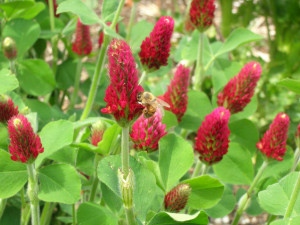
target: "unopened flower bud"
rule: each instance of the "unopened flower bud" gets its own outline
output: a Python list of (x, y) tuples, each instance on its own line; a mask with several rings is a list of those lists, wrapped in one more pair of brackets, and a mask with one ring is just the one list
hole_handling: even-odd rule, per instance
[(183, 209), (184, 209), (188, 200), (189, 196), (191, 192), (191, 189), (189, 184), (180, 184), (173, 188), (167, 195), (166, 194), (164, 199), (165, 207), (166, 210), (172, 212), (178, 212)]
[(91, 142), (94, 146), (98, 146), (98, 143), (102, 140), (104, 132), (106, 129), (106, 125), (104, 121), (100, 120), (98, 121), (92, 125), (91, 132)]
[(5, 95), (0, 95), (0, 122), (3, 123), (7, 123), (10, 118), (19, 114), (18, 107), (17, 105), (16, 108), (13, 102), (10, 97), (9, 97)]
[(27, 106), (25, 106), (20, 112), (20, 114), (25, 115), (29, 114), (30, 112), (31, 114), (31, 111), (29, 107)]
[(17, 49), (15, 41), (10, 37), (6, 37), (6, 39), (5, 37), (2, 43), (3, 48), (5, 57), (10, 60), (15, 59), (17, 55)]
[(124, 177), (124, 173), (122, 172), (120, 168), (119, 167), (118, 173), (119, 181), (122, 195), (124, 206), (125, 208), (129, 209), (133, 207), (133, 199), (134, 181), (134, 175), (132, 170), (130, 169), (129, 168), (129, 172), (126, 178)]

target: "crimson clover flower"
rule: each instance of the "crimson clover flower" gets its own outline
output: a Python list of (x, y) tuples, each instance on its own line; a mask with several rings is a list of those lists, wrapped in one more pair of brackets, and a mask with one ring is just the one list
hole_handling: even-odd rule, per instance
[(187, 92), (188, 94), (188, 90), (190, 75), (189, 76), (190, 70), (182, 65), (179, 65), (175, 73), (175, 75), (167, 89), (166, 93), (162, 96), (160, 98), (170, 105), (170, 108), (166, 108), (171, 111), (177, 116), (177, 120), (180, 122), (182, 117), (187, 109), (188, 97)]
[(17, 105), (16, 108), (13, 102), (10, 97), (9, 97), (5, 95), (0, 95), (0, 122), (2, 123), (6, 123), (8, 122), (10, 118), (19, 114), (18, 107)]
[(152, 32), (150, 33), (150, 37), (147, 37), (142, 43), (141, 47), (141, 51), (139, 52), (139, 56), (142, 64), (146, 70), (151, 71), (159, 69), (160, 67), (168, 64), (168, 60), (171, 44), (171, 37), (173, 32), (174, 26), (174, 21), (172, 17), (161, 17), (158, 21), (154, 27)]
[(8, 131), (10, 140), (9, 151), (11, 155), (11, 159), (15, 161), (20, 161), (23, 163), (31, 163), (35, 160), (39, 153), (41, 153), (45, 150), (42, 146), (41, 141), (39, 135), (34, 133), (33, 129), (30, 123), (26, 117), (20, 114), (11, 118), (8, 123)]
[(190, 19), (191, 21), (197, 29), (201, 31), (201, 32), (210, 26), (211, 26), (214, 16), (215, 7), (214, 2), (214, 0), (193, 0), (191, 3), (190, 11), (189, 16), (190, 14)]
[[(99, 35), (98, 43), (98, 47), (101, 48), (103, 41), (104, 37), (104, 33), (103, 30), (100, 30)], [(116, 29), (115, 27), (117, 34), (119, 31), (118, 24), (116, 24)], [(106, 22), (106, 23), (109, 27), (111, 24), (111, 22)]]
[(191, 189), (189, 184), (180, 184), (175, 187), (166, 195), (164, 199), (165, 207), (166, 210), (172, 212), (178, 212), (183, 209), (184, 209), (188, 200), (189, 196), (191, 192)]
[(98, 143), (103, 139), (103, 135), (106, 129), (106, 127), (105, 123), (101, 120), (98, 121), (92, 125), (91, 132), (91, 141), (92, 145), (97, 146), (98, 146)]
[(130, 48), (125, 41), (115, 39), (111, 41), (108, 52), (109, 60), (109, 74), (111, 83), (106, 90), (104, 100), (107, 104), (106, 108), (104, 108), (100, 111), (103, 113), (113, 114), (115, 118), (119, 125), (123, 127), (129, 125), (129, 123), (134, 122), (142, 113), (144, 106), (138, 103), (137, 98), (138, 93), (144, 91), (141, 85), (138, 85), (138, 79), (136, 65), (135, 61)]
[(217, 103), (219, 106), (223, 106), (228, 109), (229, 109), (232, 114), (243, 111), (243, 110), (251, 100), (251, 99), (254, 94), (255, 88), (262, 72), (261, 67), (258, 62), (250, 62), (243, 67), (239, 73), (228, 82), (222, 91), (218, 94), (218, 98)]
[(289, 118), (287, 114), (283, 113), (279, 113), (275, 118), (269, 128), (266, 132), (261, 140), (257, 143), (257, 147), (262, 153), (264, 155), (268, 158), (272, 158), (279, 161), (282, 161), (286, 151), (286, 141), (288, 136)]
[(89, 26), (81, 23), (80, 19), (79, 18), (77, 22), (76, 33), (76, 37), (74, 42), (72, 45), (72, 51), (78, 54), (79, 56), (84, 55), (88, 55), (91, 53), (92, 49), (92, 44), (90, 34)]
[(16, 58), (17, 56), (17, 49), (15, 41), (10, 37), (7, 37), (3, 39), (2, 45), (4, 54), (7, 59), (12, 60)]
[(229, 120), (230, 116), (230, 111), (222, 107), (217, 107), (211, 114), (207, 115), (199, 128), (196, 139), (195, 149), (200, 155), (199, 159), (207, 164), (211, 165), (221, 160), (228, 150), (229, 144), (229, 139), (230, 131), (228, 127)]

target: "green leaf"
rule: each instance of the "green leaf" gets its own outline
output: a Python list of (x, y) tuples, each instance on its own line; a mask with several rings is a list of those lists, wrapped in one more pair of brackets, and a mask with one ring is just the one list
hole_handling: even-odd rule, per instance
[(166, 125), (166, 129), (170, 129), (169, 128), (177, 126), (178, 124), (177, 118), (175, 114), (169, 111), (165, 110), (164, 111), (165, 114), (162, 119), (162, 124), (165, 124)]
[(220, 183), (220, 181), (207, 175), (203, 175), (205, 176), (202, 176), (183, 181), (182, 183), (188, 183), (192, 189), (187, 205), (195, 209), (203, 209), (210, 208), (217, 204), (221, 199), (224, 191), (224, 185)]
[(150, 23), (145, 20), (142, 20), (133, 25), (131, 34), (130, 43), (131, 48), (134, 53), (136, 53), (140, 51), (140, 47), (144, 39), (149, 35), (153, 28), (154, 27), (152, 23)]
[(53, 118), (51, 111), (51, 107), (47, 104), (38, 100), (34, 99), (25, 99), (25, 101), (26, 105), (30, 108), (32, 112), (37, 112), (40, 125), (43, 126)]
[(0, 7), (5, 13), (6, 18), (8, 19), (12, 18), (15, 14), (18, 14), (25, 9), (32, 7), (35, 3), (34, 1), (21, 1), (15, 0), (15, 1), (3, 3), (0, 4)]
[(270, 225), (299, 225), (300, 223), (300, 216), (295, 217), (291, 218), (277, 220), (271, 223)]
[(60, 89), (66, 90), (73, 85), (74, 85), (74, 82), (76, 70), (76, 61), (74, 60), (68, 59), (58, 66), (57, 69), (56, 77), (57, 85)]
[(228, 152), (219, 163), (216, 163), (213, 167), (215, 174), (224, 182), (232, 184), (248, 185), (252, 182), (253, 176), (253, 168), (250, 153), (240, 145), (238, 143), (230, 142)]
[(192, 146), (185, 140), (179, 136), (172, 134), (168, 134), (162, 138), (159, 142), (159, 164), (162, 180), (167, 191), (169, 191), (173, 186), (189, 169), (192, 165), (194, 160), (194, 156)]
[(98, 143), (98, 147), (100, 150), (99, 152), (102, 154), (106, 155), (107, 154), (110, 152), (111, 148), (115, 143), (118, 137), (121, 133), (122, 128), (119, 125), (115, 124), (110, 127), (106, 129), (103, 135), (103, 139)]
[(102, 197), (107, 206), (115, 213), (118, 213), (123, 207), (123, 203), (121, 198), (117, 195), (108, 187), (102, 182), (101, 183), (101, 189)]
[[(269, 213), (275, 215), (284, 215), (286, 211), (288, 205), (291, 199), (291, 195), (294, 189), (294, 187), (299, 176), (299, 172), (294, 172), (289, 174), (280, 180), (279, 183), (276, 183), (268, 186), (266, 190), (259, 192), (258, 195), (259, 202), (261, 207)], [(292, 214), (292, 216), (299, 216), (300, 214), (300, 195), (298, 195)]]
[(182, 118), (181, 123), (180, 121), (179, 126), (185, 129), (196, 131), (198, 130), (201, 123), (204, 120), (205, 116), (212, 112), (212, 106), (210, 101), (206, 94), (203, 93), (203, 92), (191, 90), (188, 93), (188, 101), (187, 110)]
[[(135, 208), (135, 212), (142, 221), (144, 221), (148, 210), (156, 194), (156, 184), (154, 175), (134, 158), (130, 157), (130, 166), (133, 171), (135, 180), (134, 185), (134, 194), (133, 196)], [(121, 200), (121, 196), (118, 178), (118, 168), (121, 168), (121, 158), (119, 154), (114, 156), (108, 156), (101, 160), (98, 166), (98, 176), (101, 181), (117, 195)]]
[(101, 225), (117, 225), (118, 223), (118, 218), (113, 214), (106, 208), (102, 206), (90, 202), (81, 203), (78, 209), (77, 214), (78, 225), (99, 225), (101, 222)]
[[(119, 0), (104, 0), (102, 4), (101, 15), (101, 16), (104, 21), (107, 21), (107, 19), (110, 15), (114, 14), (117, 9), (119, 4)], [(111, 22), (113, 21), (108, 21)]]
[(35, 162), (37, 167), (39, 167), (44, 159), (51, 155), (55, 152), (64, 147), (72, 143), (73, 139), (73, 125), (71, 122), (64, 120), (58, 120), (60, 121), (56, 121), (48, 123), (42, 130), (39, 135), (40, 135), (41, 141), (44, 148), (44, 152), (38, 156)]
[(27, 169), (25, 164), (11, 160), (11, 155), (6, 152), (5, 151), (0, 149), (0, 184), (1, 182), (0, 189), (0, 198), (8, 198), (16, 194), (24, 186), (27, 181)]
[(38, 2), (36, 3), (31, 7), (24, 10), (23, 10), (17, 14), (12, 17), (15, 18), (21, 18), (28, 19), (28, 20), (33, 18), (35, 17), (41, 12), (45, 9), (45, 4), (41, 2)]
[(81, 182), (79, 177), (75, 169), (71, 165), (63, 164), (54, 164), (42, 168), (38, 170), (39, 179), (40, 181), (40, 188), (38, 197), (42, 200), (48, 202), (58, 202), (68, 204), (74, 204), (79, 200), (81, 196), (80, 191), (81, 193)]
[(4, 69), (0, 70), (0, 81), (1, 79), (0, 86), (0, 94), (4, 94), (8, 92), (12, 91), (17, 88), (18, 88), (19, 84), (18, 80), (16, 79), (15, 75), (11, 74), (11, 72), (7, 69)]
[(227, 186), (225, 186), (224, 192), (221, 200), (213, 207), (205, 210), (205, 211), (209, 217), (216, 218), (221, 218), (231, 213), (235, 207), (236, 200), (231, 189)]
[(88, 25), (92, 25), (98, 23), (102, 22), (101, 21), (98, 17), (97, 14), (82, 1), (80, 0), (66, 0), (59, 4), (58, 8), (57, 9), (57, 13), (70, 12), (71, 12), (77, 15), (80, 19), (82, 23)]
[(39, 36), (41, 31), (40, 27), (38, 23), (32, 20), (18, 19), (14, 19), (5, 24), (5, 26), (3, 30), (2, 37), (6, 37), (8, 36), (14, 39), (16, 43), (18, 55), (19, 58), (22, 58), (26, 51), (35, 43)]
[(286, 87), (287, 89), (296, 93), (296, 94), (300, 94), (300, 80), (286, 79), (283, 80), (277, 83), (280, 86)]
[(18, 78), (20, 82), (20, 86), (26, 91), (26, 93), (36, 96), (43, 96), (51, 92), (55, 87), (55, 81), (53, 73), (51, 69), (47, 63), (43, 60), (39, 59), (29, 59), (21, 62), (18, 66)]
[(260, 40), (264, 38), (263, 36), (256, 34), (252, 32), (247, 29), (243, 28), (237, 28), (239, 29), (235, 29), (229, 36), (223, 45), (217, 52), (215, 55), (215, 57), (219, 56), (225, 53), (233, 50), (239, 46), (250, 42)]
[(90, 176), (93, 175), (94, 171), (94, 167), (90, 165), (94, 165), (95, 153), (88, 151), (87, 151), (83, 149), (78, 149), (77, 153), (76, 166), (77, 170), (82, 172), (85, 174)]
[(163, 225), (161, 224), (170, 225), (182, 224), (199, 225), (205, 225), (209, 223), (209, 221), (207, 215), (206, 216), (205, 212), (201, 211), (202, 212), (198, 212), (193, 215), (183, 214), (176, 213), (160, 212), (155, 215), (147, 225)]

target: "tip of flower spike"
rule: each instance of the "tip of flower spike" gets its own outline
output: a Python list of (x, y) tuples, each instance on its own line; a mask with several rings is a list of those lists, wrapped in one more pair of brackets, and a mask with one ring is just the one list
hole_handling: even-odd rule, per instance
[(18, 118), (14, 118), (13, 120), (13, 124), (15, 127), (19, 127), (22, 123), (22, 121)]

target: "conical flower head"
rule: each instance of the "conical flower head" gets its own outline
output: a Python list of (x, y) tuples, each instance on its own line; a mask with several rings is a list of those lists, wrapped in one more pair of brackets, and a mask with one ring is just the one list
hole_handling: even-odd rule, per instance
[(8, 96), (4, 95), (0, 95), (0, 122), (2, 123), (6, 123), (8, 122), (10, 118), (19, 114), (18, 107), (17, 105), (16, 108), (12, 100)]
[(200, 160), (206, 164), (211, 165), (221, 160), (228, 150), (229, 144), (229, 139), (230, 131), (228, 127), (229, 120), (230, 116), (230, 111), (222, 107), (217, 107), (211, 114), (207, 115), (199, 128), (196, 139), (195, 149), (200, 155)]
[(164, 199), (165, 207), (166, 210), (172, 212), (178, 212), (183, 209), (184, 209), (187, 203), (189, 196), (191, 192), (191, 189), (189, 184), (180, 184), (173, 188), (167, 195), (166, 194)]
[(101, 120), (98, 121), (92, 125), (91, 134), (91, 141), (92, 145), (97, 146), (98, 146), (98, 143), (103, 139), (103, 135), (106, 129), (106, 127), (105, 123)]
[(257, 143), (257, 147), (262, 153), (264, 155), (268, 158), (272, 158), (279, 161), (282, 161), (286, 151), (286, 141), (288, 136), (289, 118), (286, 113), (279, 113), (275, 118), (267, 131), (264, 135), (262, 139)]
[[(58, 4), (57, 6), (56, 0), (53, 0), (53, 5), (54, 15), (55, 17), (59, 17), (59, 14), (57, 14), (57, 10)], [(49, 0), (46, 0), (46, 1), (49, 6)]]
[(91, 53), (92, 49), (92, 44), (90, 34), (89, 26), (81, 23), (80, 19), (79, 18), (77, 22), (76, 33), (75, 41), (72, 45), (72, 48), (73, 52), (77, 53), (79, 56), (84, 55), (88, 55)]
[(192, 0), (190, 10), (190, 19), (191, 21), (198, 30), (203, 31), (210, 26), (211, 26), (213, 21), (215, 8), (214, 1), (215, 0)]
[(142, 114), (137, 121), (133, 124), (132, 129), (130, 133), (131, 140), (133, 141), (134, 145), (134, 149), (139, 150), (143, 150), (148, 152), (152, 152), (157, 150), (158, 148), (158, 143), (161, 138), (167, 134), (166, 130), (166, 125), (161, 123), (162, 119), (162, 116), (160, 110), (158, 109), (152, 117), (146, 119)]
[[(100, 30), (99, 35), (98, 44), (99, 48), (101, 48), (104, 38), (104, 34), (103, 30)], [(116, 25), (116, 32), (118, 33), (119, 32), (118, 23)], [(111, 24), (111, 22), (106, 22), (106, 23), (109, 27)]]
[(258, 62), (250, 62), (243, 67), (239, 73), (239, 74), (232, 78), (226, 85), (222, 91), (218, 94), (218, 98), (217, 103), (219, 106), (223, 106), (228, 109), (229, 109), (232, 114), (243, 111), (243, 110), (251, 100), (251, 99), (254, 94), (256, 86), (262, 72), (261, 67)]
[(148, 37), (142, 42), (141, 49), (139, 56), (142, 64), (145, 70), (152, 71), (159, 69), (160, 67), (168, 64), (168, 60), (171, 44), (171, 37), (173, 32), (174, 26), (174, 21), (172, 17), (161, 17), (158, 21), (154, 27), (152, 32), (150, 33), (150, 37)]
[(171, 83), (167, 88), (167, 92), (162, 96), (160, 98), (170, 105), (170, 108), (166, 108), (171, 111), (176, 115), (179, 123), (187, 108), (188, 98), (187, 92), (188, 94), (188, 90), (190, 75), (189, 77), (190, 70), (182, 65), (179, 65), (177, 69), (174, 77), (171, 81)]
[(5, 57), (10, 60), (15, 59), (17, 56), (17, 49), (15, 41), (10, 37), (5, 37), (2, 43), (2, 45)]
[(101, 110), (102, 113), (108, 113), (113, 115), (120, 126), (126, 126), (130, 123), (135, 121), (142, 113), (144, 107), (138, 103), (137, 99), (138, 93), (144, 91), (141, 85), (138, 85), (138, 79), (136, 65), (134, 58), (131, 52), (130, 48), (125, 41), (114, 39), (110, 44), (108, 52), (109, 62), (109, 74), (111, 83), (108, 87), (106, 91), (104, 101), (107, 102), (107, 107)]
[(11, 159), (15, 161), (20, 161), (23, 163), (31, 163), (35, 160), (39, 153), (41, 153), (45, 150), (42, 146), (41, 141), (39, 135), (34, 133), (33, 129), (25, 116), (21, 115), (18, 115), (11, 118), (8, 123), (8, 131), (10, 139), (9, 151), (11, 155)]

